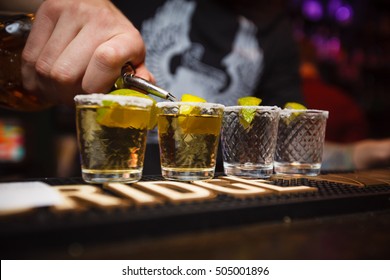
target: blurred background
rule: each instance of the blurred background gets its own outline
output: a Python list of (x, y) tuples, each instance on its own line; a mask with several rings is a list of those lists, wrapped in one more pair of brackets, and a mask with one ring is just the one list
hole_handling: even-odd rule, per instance
[[(356, 103), (363, 112), (368, 124), (367, 136), (374, 138), (390, 137), (390, 128), (386, 123), (390, 118), (390, 89), (389, 85), (390, 51), (390, 1), (384, 0), (291, 0), (288, 8), (295, 37), (303, 50), (302, 58), (315, 59), (322, 79), (326, 83), (338, 88)], [(307, 45), (312, 45), (314, 49), (310, 51)]]
[[(390, 129), (388, 123), (390, 119), (389, 55), (390, 41), (390, 1), (386, 0), (288, 0), (286, 4), (286, 10), (291, 20), (294, 35), (301, 52), (301, 63), (302, 86), (308, 107), (330, 110), (326, 139), (336, 142), (347, 143), (367, 138), (377, 139), (390, 137)], [(58, 106), (41, 112), (33, 113), (25, 113), (15, 112), (0, 108), (0, 180), (47, 177), (65, 177), (80, 176), (80, 171), (76, 140), (76, 132), (73, 108)]]

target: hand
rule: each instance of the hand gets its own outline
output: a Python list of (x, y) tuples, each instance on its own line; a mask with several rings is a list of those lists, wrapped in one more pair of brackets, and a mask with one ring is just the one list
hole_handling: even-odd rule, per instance
[(355, 143), (353, 147), (353, 151), (352, 158), (356, 169), (366, 169), (371, 167), (384, 166), (388, 166), (390, 163), (390, 138), (387, 139), (375, 140), (368, 139), (370, 140), (363, 140)]
[(358, 141), (353, 143), (345, 144), (326, 142), (324, 149), (322, 169), (334, 171), (339, 170), (360, 170), (378, 167), (388, 167), (390, 164), (390, 138), (386, 138), (378, 140), (369, 139)]
[(134, 66), (138, 76), (150, 81), (154, 82), (153, 76), (146, 68), (144, 63), (145, 55), (145, 47), (139, 32), (125, 16), (108, 0), (47, 0), (42, 3), (37, 12), (33, 26), (22, 55), (22, 73), (24, 86), (27, 90), (39, 93), (56, 103), (60, 102), (72, 105), (74, 95), (81, 93), (108, 92), (120, 74), (121, 66), (129, 60)]

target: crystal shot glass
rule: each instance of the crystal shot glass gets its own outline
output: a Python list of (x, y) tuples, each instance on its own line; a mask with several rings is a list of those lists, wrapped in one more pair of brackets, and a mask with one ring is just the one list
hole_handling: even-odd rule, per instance
[(311, 176), (315, 176), (319, 174), (321, 168), (323, 151), (327, 118), (330, 112), (319, 110), (303, 110), (285, 109), (280, 112), (280, 117), (277, 142), (275, 155), (274, 170), (276, 174), (298, 174)]
[(165, 179), (184, 181), (203, 180), (210, 179), (214, 177), (219, 140), (224, 106), (220, 104), (213, 103), (181, 102), (162, 102), (157, 104), (158, 134), (162, 175)]
[(150, 117), (153, 102), (148, 99), (131, 96), (124, 96), (105, 94), (90, 94), (88, 95), (78, 95), (74, 98), (76, 105), (76, 120), (78, 141), (81, 160), (82, 177), (86, 182), (93, 183), (116, 182), (124, 182), (128, 183), (135, 182), (141, 179), (144, 161), (144, 157), (146, 145), (147, 129)]
[(273, 163), (276, 144), (279, 116), (280, 108), (273, 106), (230, 106), (225, 108), (224, 113), (221, 137), (224, 171), (226, 175), (253, 178), (267, 178), (271, 176), (273, 172)]

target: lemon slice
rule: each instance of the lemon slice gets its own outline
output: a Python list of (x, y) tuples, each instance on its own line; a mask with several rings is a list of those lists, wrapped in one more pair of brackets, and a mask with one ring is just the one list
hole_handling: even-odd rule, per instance
[(178, 120), (181, 128), (185, 134), (201, 134), (218, 135), (219, 132), (221, 127), (221, 118), (216, 116), (198, 116), (190, 115), (192, 116), (184, 117), (178, 117), (186, 119), (185, 121), (185, 125), (182, 123), (180, 123), (180, 119)]
[(103, 106), (97, 110), (97, 115), (96, 119), (99, 124), (109, 127), (131, 128), (142, 129), (146, 129), (149, 123), (150, 112), (144, 109), (139, 109), (138, 107), (128, 106), (122, 106), (114, 101), (106, 100), (102, 101)]
[(291, 109), (302, 110), (306, 110), (307, 108), (303, 105), (299, 103), (293, 102), (287, 102), (284, 106), (285, 109)]
[[(181, 102), (198, 102), (203, 103), (207, 102), (206, 100), (200, 97), (190, 94), (183, 94), (181, 100)], [(195, 114), (198, 112), (193, 112), (194, 108), (194, 106), (188, 105), (181, 105), (180, 107), (179, 114), (184, 115)]]
[(151, 110), (149, 122), (148, 127), (148, 129), (154, 129), (157, 124), (157, 109), (155, 105), (156, 105), (156, 100), (149, 96), (145, 94), (135, 90), (131, 89), (116, 89), (108, 94), (117, 95), (132, 96), (144, 98), (149, 99), (153, 101), (153, 104)]
[(207, 102), (206, 100), (200, 97), (190, 94), (183, 94), (181, 100), (183, 102)]
[[(240, 122), (243, 126), (245, 129), (249, 127), (253, 120), (255, 116), (256, 109), (252, 108), (242, 108), (240, 112)], [(262, 103), (262, 99), (256, 97), (250, 96), (245, 96), (247, 97), (242, 97), (237, 100), (237, 104), (240, 106), (258, 106)]]
[[(189, 128), (189, 123), (190, 115), (195, 115), (200, 114), (200, 112), (195, 106), (189, 105), (185, 105), (181, 104), (179, 109), (178, 124), (183, 130), (187, 130), (188, 126)], [(207, 102), (206, 100), (200, 97), (190, 94), (183, 94), (181, 100), (181, 102), (185, 102), (198, 103), (198, 102), (203, 103)]]

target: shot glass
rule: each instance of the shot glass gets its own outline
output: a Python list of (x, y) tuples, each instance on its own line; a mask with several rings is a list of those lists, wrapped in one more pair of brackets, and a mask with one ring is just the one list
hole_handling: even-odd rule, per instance
[(275, 155), (274, 168), (275, 173), (280, 174), (298, 174), (311, 176), (315, 176), (320, 173), (323, 151), (325, 135), (326, 123), (328, 116), (328, 111), (314, 110), (303, 110), (283, 109), (280, 114), (277, 143)]
[(273, 164), (277, 135), (280, 108), (273, 106), (230, 106), (225, 108), (224, 113), (221, 135), (221, 140), (224, 170), (225, 174), (227, 175), (251, 178), (267, 178), (271, 176), (273, 172)]
[(169, 102), (162, 102), (157, 104), (158, 134), (162, 175), (165, 179), (183, 181), (204, 180), (214, 178), (217, 153), (224, 106), (220, 104), (209, 103)]
[(77, 132), (81, 162), (82, 177), (84, 181), (91, 183), (118, 182), (124, 182), (128, 183), (140, 180), (142, 176), (145, 149), (146, 145), (147, 127), (151, 113), (152, 101), (144, 98), (129, 96), (110, 95), (100, 94), (92, 94), (88, 95), (78, 95), (74, 98), (76, 105), (76, 116)]

